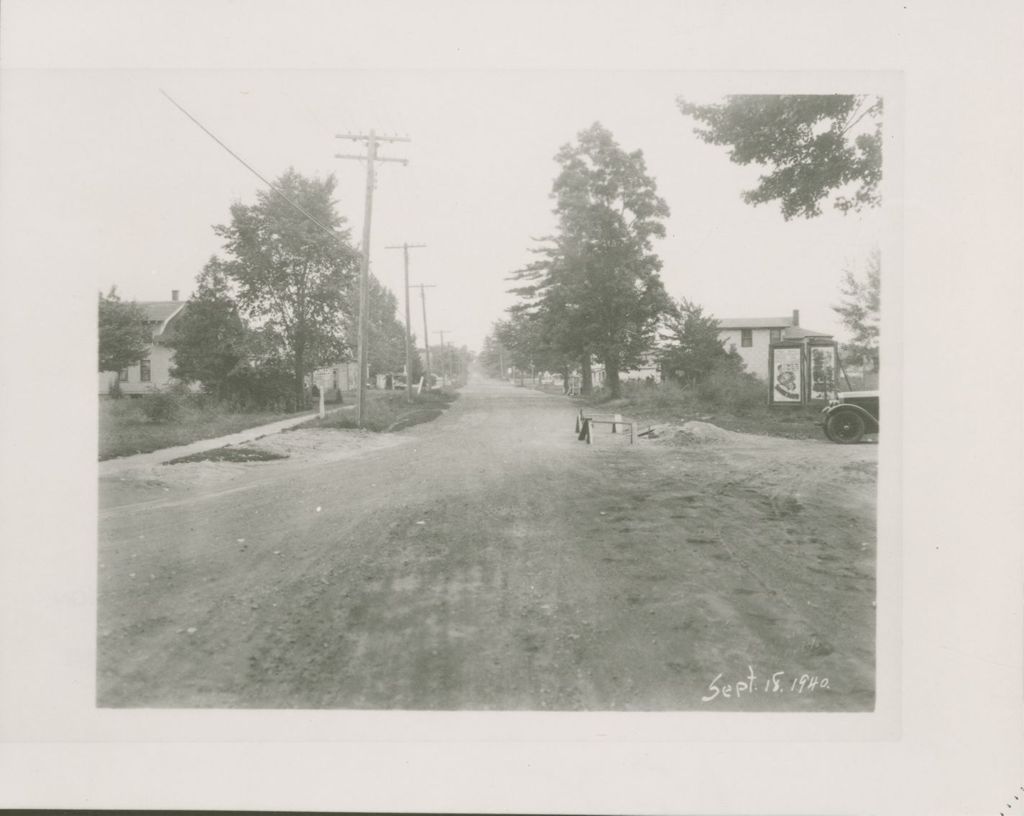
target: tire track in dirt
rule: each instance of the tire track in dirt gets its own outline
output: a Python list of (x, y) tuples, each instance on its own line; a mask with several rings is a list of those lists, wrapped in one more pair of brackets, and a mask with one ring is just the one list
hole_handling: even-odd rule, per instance
[(817, 672), (833, 679), (827, 692), (714, 700), (713, 708), (818, 710), (870, 708), (873, 698), (874, 616), (873, 449), (844, 450), (836, 460), (827, 446), (806, 442), (731, 437), (695, 445), (645, 444), (629, 448), (605, 437), (590, 447), (574, 441), (572, 403), (506, 385), (471, 386), (443, 418), (400, 433), (406, 444), (349, 460), (254, 471), (252, 488), (189, 505), (115, 514), (101, 521), (99, 689), (104, 705), (552, 710), (680, 710), (708, 708), (700, 699), (717, 673), (739, 678), (752, 663), (758, 672)]

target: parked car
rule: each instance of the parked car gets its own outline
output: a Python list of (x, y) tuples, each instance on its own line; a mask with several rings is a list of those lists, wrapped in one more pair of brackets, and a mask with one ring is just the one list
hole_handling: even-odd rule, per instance
[(879, 434), (879, 391), (853, 391), (837, 393), (837, 399), (831, 401), (823, 411), (823, 426), (826, 437), (832, 441), (842, 444), (852, 444), (860, 442), (866, 434)]

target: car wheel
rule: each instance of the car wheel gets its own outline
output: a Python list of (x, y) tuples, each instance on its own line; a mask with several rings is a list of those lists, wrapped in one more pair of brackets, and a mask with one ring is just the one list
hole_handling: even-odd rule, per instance
[(861, 441), (865, 433), (865, 424), (863, 418), (856, 412), (847, 410), (833, 413), (826, 422), (826, 435), (835, 442), (842, 444), (854, 444)]

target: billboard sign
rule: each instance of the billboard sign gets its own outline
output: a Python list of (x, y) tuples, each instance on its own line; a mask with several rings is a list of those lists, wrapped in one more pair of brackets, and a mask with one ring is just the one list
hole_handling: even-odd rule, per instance
[(771, 393), (772, 401), (776, 403), (802, 403), (802, 349), (798, 347), (773, 347), (772, 352)]

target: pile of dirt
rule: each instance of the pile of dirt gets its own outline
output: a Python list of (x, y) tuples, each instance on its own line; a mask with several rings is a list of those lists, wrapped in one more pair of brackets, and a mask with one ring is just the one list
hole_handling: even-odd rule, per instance
[(683, 445), (719, 443), (736, 441), (741, 435), (721, 428), (715, 425), (702, 421), (693, 420), (685, 422), (682, 426), (678, 426), (674, 434), (662, 434), (669, 437), (674, 444)]

